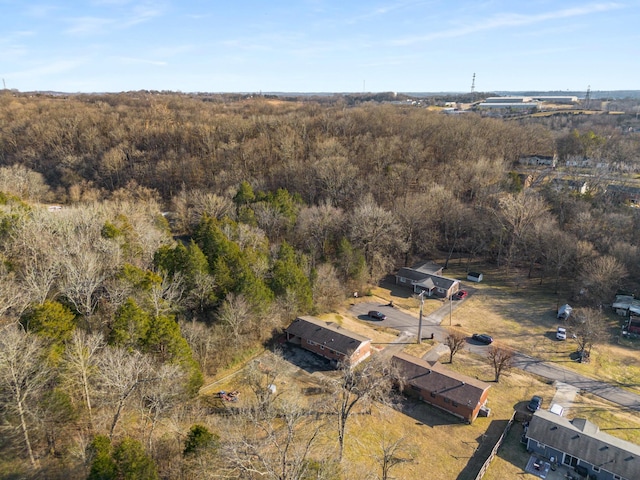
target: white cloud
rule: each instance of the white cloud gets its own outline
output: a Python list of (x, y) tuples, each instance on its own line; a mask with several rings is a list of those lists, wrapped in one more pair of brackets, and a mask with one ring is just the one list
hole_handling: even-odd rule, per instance
[(135, 64), (142, 64), (158, 66), (167, 66), (168, 64), (167, 62), (163, 61), (152, 60), (130, 57), (114, 57), (114, 59), (122, 63), (130, 65)]
[(105, 33), (109, 27), (114, 25), (115, 23), (114, 19), (95, 17), (78, 17), (68, 20), (71, 25), (65, 32), (66, 33), (76, 35), (99, 34)]
[(70, 60), (66, 59), (64, 60), (57, 60), (52, 62), (41, 64), (25, 70), (10, 73), (7, 75), (16, 78), (29, 78), (41, 76), (53, 75), (70, 71), (83, 64), (85, 60), (79, 59)]
[(447, 38), (460, 37), (478, 32), (496, 29), (516, 27), (521, 26), (567, 18), (582, 16), (622, 8), (624, 5), (617, 3), (598, 3), (596, 4), (588, 4), (584, 6), (531, 15), (511, 13), (501, 13), (473, 24), (457, 26), (448, 30), (437, 31), (426, 35), (410, 37), (393, 41), (394, 45), (406, 46), (411, 44), (427, 42), (433, 40)]

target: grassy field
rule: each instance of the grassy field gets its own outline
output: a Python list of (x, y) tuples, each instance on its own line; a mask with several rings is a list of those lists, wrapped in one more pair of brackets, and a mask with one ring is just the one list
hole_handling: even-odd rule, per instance
[[(574, 402), (574, 408), (565, 414), (568, 418), (581, 417), (586, 418), (599, 427), (602, 431), (633, 443), (640, 444), (640, 419), (636, 413), (625, 412), (615, 405), (611, 404), (591, 395), (578, 395)], [(516, 422), (502, 446), (493, 460), (483, 480), (500, 480), (508, 478), (529, 478), (533, 479), (537, 477), (525, 473), (523, 469), (529, 456), (524, 445), (520, 442), (520, 438), (523, 433), (523, 425)]]
[[(453, 364), (447, 364), (448, 356), (441, 359), (449, 368), (491, 383), (488, 406), (491, 410), (490, 417), (477, 419), (472, 425), (468, 425), (445, 413), (420, 402), (408, 402), (400, 409), (377, 406), (368, 414), (354, 415), (350, 421), (343, 465), (344, 478), (376, 478), (380, 473), (379, 457), (384, 444), (402, 439), (399, 456), (406, 459), (391, 472), (394, 477), (408, 480), (428, 478), (465, 480), (473, 478), (485, 458), (483, 452), (494, 444), (515, 409), (523, 410), (529, 398), (536, 393), (546, 399), (542, 408), (548, 408), (555, 391), (554, 386), (542, 379), (513, 369), (499, 383), (493, 383), (493, 372), (484, 358), (465, 351), (457, 354)], [(640, 373), (636, 344), (632, 342), (610, 342), (594, 347), (591, 364), (580, 364), (570, 360), (569, 355), (576, 348), (572, 341), (560, 342), (554, 338), (558, 322), (555, 317), (556, 305), (567, 302), (553, 295), (549, 287), (516, 274), (510, 275), (483, 265), (475, 265), (471, 268), (484, 272), (485, 280), (478, 285), (463, 281), (465, 287), (473, 293), (453, 312), (452, 327), (468, 333), (487, 332), (494, 336), (496, 342), (568, 367), (587, 375), (622, 384), (631, 389), (637, 389), (634, 380)], [(627, 412), (594, 396), (578, 395), (573, 406), (566, 414), (567, 418), (585, 417), (610, 434), (640, 444), (640, 415), (635, 412)], [(485, 479), (530, 478), (523, 471), (528, 455), (520, 440), (522, 428), (517, 422), (489, 469)], [(326, 373), (311, 373), (290, 364), (282, 371), (277, 383), (278, 391), (302, 402), (323, 401), (322, 393), (318, 393), (319, 376)], [(338, 312), (320, 317), (373, 339), (376, 348), (382, 349), (396, 338), (397, 332), (384, 328), (374, 328), (349, 314), (351, 298)], [(392, 298), (399, 307), (417, 314), (419, 302), (406, 293), (376, 286), (366, 297), (354, 301), (369, 301), (376, 297), (382, 302)], [(221, 390), (241, 390), (240, 404), (253, 394), (242, 389), (240, 373), (230, 372), (209, 389), (209, 393)], [(334, 425), (329, 421), (322, 436), (321, 450), (337, 449)], [(430, 341), (405, 346), (405, 352), (421, 357), (435, 344)], [(465, 271), (462, 266), (452, 265), (445, 274), (455, 278), (465, 279)], [(425, 314), (440, 307), (440, 300), (425, 302)], [(620, 320), (613, 314), (609, 319), (613, 328)]]
[[(472, 292), (469, 298), (453, 312), (452, 325), (467, 333), (482, 331), (491, 334), (497, 343), (549, 362), (553, 362), (590, 377), (613, 383), (640, 394), (640, 385), (637, 380), (640, 376), (640, 341), (623, 339), (619, 336), (621, 318), (610, 311), (605, 310), (610, 336), (592, 348), (590, 363), (582, 364), (572, 360), (570, 354), (576, 351), (577, 345), (570, 339), (563, 342), (555, 339), (555, 330), (563, 322), (556, 319), (557, 306), (568, 302), (566, 294), (553, 295), (553, 286), (538, 279), (528, 280), (525, 274), (514, 271), (510, 275), (499, 269), (485, 265), (473, 265), (484, 273), (484, 281), (478, 284), (463, 281), (464, 287)], [(465, 279), (464, 266), (453, 265), (445, 273), (453, 278)]]

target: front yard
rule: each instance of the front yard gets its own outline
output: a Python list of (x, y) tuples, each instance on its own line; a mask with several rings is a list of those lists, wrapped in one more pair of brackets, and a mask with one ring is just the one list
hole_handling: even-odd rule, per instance
[[(472, 293), (465, 302), (453, 311), (452, 326), (467, 333), (484, 332), (492, 335), (497, 344), (509, 347), (531, 356), (566, 367), (586, 376), (613, 383), (640, 394), (640, 386), (634, 379), (640, 378), (640, 340), (628, 340), (620, 337), (621, 318), (611, 311), (605, 309), (610, 336), (592, 348), (590, 363), (580, 363), (572, 359), (571, 354), (576, 351), (578, 345), (569, 337), (565, 342), (555, 339), (556, 328), (565, 322), (556, 318), (557, 306), (567, 303), (566, 297), (553, 295), (551, 286), (544, 284), (540, 285), (539, 279), (527, 280), (525, 276), (516, 274), (506, 275), (501, 269), (478, 266), (484, 273), (484, 281), (478, 284), (462, 281), (471, 287)], [(454, 278), (465, 278), (464, 268), (452, 266), (446, 274)]]

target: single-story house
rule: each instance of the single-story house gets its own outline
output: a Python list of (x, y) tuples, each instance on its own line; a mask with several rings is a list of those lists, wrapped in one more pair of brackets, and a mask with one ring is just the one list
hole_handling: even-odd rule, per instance
[(552, 155), (540, 155), (536, 154), (536, 155), (521, 156), (518, 161), (522, 164), (531, 165), (545, 165), (555, 167), (557, 164), (558, 157), (556, 154)]
[(576, 155), (570, 155), (565, 160), (565, 165), (569, 167), (590, 167), (598, 163), (594, 160), (586, 156)]
[(401, 267), (395, 276), (396, 280), (396, 284), (410, 288), (415, 293), (419, 294), (425, 291), (429, 297), (434, 296), (442, 298), (449, 298), (459, 290), (460, 286), (460, 281), (442, 276), (442, 268), (430, 262), (413, 267)]
[(605, 194), (619, 203), (627, 203), (631, 205), (636, 205), (640, 204), (640, 188), (632, 186), (627, 185), (615, 184), (609, 184), (606, 188)]
[(403, 353), (398, 353), (391, 358), (398, 380), (406, 394), (414, 396), (427, 403), (454, 415), (470, 423), (476, 419), (481, 409), (485, 408), (488, 396), (489, 384), (479, 380), (450, 370), (437, 362), (428, 362), (420, 358)]
[(571, 192), (575, 192), (581, 195), (586, 194), (589, 190), (589, 186), (588, 182), (580, 180), (575, 180), (556, 178), (551, 180), (550, 185), (552, 189), (558, 192), (564, 191)]
[(640, 316), (640, 300), (635, 298), (631, 295), (616, 295), (616, 298), (612, 305), (613, 310), (620, 316), (629, 316), (631, 315)]
[(371, 355), (371, 339), (345, 329), (333, 322), (328, 322), (309, 316), (303, 316), (295, 319), (285, 330), (287, 341), (297, 345), (329, 360), (336, 366), (343, 364), (356, 365)]
[(593, 478), (599, 480), (630, 480), (640, 478), (640, 446), (605, 433), (601, 432), (596, 425), (583, 418), (576, 418), (570, 420), (545, 410), (538, 410), (533, 415), (525, 434), (528, 450), (546, 458), (554, 457), (557, 462), (564, 465), (576, 468)]

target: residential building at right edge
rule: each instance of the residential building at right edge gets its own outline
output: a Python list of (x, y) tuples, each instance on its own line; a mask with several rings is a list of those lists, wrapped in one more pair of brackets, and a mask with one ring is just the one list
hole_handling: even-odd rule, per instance
[(560, 464), (572, 467), (579, 467), (594, 479), (601, 480), (629, 480), (640, 479), (640, 446), (605, 433), (601, 432), (598, 426), (582, 418), (567, 419), (548, 411), (538, 410), (533, 416), (525, 434), (528, 450), (546, 458), (554, 457)]

